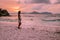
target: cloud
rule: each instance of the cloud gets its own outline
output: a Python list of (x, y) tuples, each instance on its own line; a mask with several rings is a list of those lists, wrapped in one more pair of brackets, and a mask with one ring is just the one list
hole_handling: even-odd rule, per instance
[(43, 3), (50, 4), (50, 1), (48, 0), (33, 0), (32, 3)]
[(60, 0), (56, 0), (58, 1), (54, 4), (60, 4)]
[(31, 3), (33, 1), (31, 0), (17, 0), (18, 3), (27, 4)]
[(55, 4), (60, 4), (60, 2), (56, 2)]
[(50, 0), (19, 0), (18, 3), (27, 3), (25, 4), (34, 3), (43, 3), (50, 4)]
[[(53, 0), (55, 1), (51, 0), (20, 0), (21, 4), (16, 3), (19, 1), (17, 0), (7, 0), (3, 1), (5, 0), (0, 0), (0, 8), (3, 8), (8, 9), (9, 12), (16, 12), (14, 10), (19, 7), (21, 7), (19, 8), (23, 11), (21, 12), (30, 12), (36, 10), (40, 12), (43, 11), (47, 11), (56, 12), (60, 12), (60, 5), (56, 4), (52, 5), (48, 3), (60, 3), (60, 1), (57, 1)], [(26, 3), (26, 4), (25, 5), (25, 3)], [(30, 4), (29, 5), (29, 3), (30, 3)], [(42, 4), (41, 5), (41, 3), (42, 3)], [(55, 6), (54, 7), (54, 5), (55, 5)]]
[(20, 2), (25, 4), (25, 3), (27, 4), (32, 3), (30, 4), (34, 3), (37, 4), (35, 3), (40, 3), (51, 4), (60, 3), (60, 0), (20, 0), (17, 2), (21, 1)]

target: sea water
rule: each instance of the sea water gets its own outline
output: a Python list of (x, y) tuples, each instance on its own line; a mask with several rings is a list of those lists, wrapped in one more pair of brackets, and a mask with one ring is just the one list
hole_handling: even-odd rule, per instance
[[(42, 26), (60, 26), (60, 21), (44, 21), (41, 19), (46, 19), (47, 14), (45, 15), (41, 14), (43, 15), (39, 14), (21, 14), (21, 18), (22, 22), (21, 20), (22, 24), (22, 25), (31, 26), (31, 25)], [(18, 24), (18, 17), (16, 13), (15, 15), (13, 15), (5, 17), (0, 17), (0, 24), (1, 22), (4, 23), (4, 22), (8, 23), (8, 22), (12, 24), (16, 24), (14, 23)], [(50, 19), (53, 17), (48, 17)], [(58, 18), (60, 17), (55, 17)], [(53, 18), (55, 18), (54, 16)]]

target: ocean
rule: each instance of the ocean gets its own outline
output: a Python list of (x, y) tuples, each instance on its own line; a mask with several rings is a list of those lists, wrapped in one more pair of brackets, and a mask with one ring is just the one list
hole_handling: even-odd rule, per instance
[[(35, 26), (52, 26), (50, 27), (55, 26), (53, 27), (57, 26), (60, 26), (60, 21), (55, 20), (58, 19), (60, 19), (60, 17), (50, 17), (46, 14), (21, 14), (21, 18), (22, 22), (21, 20), (22, 24), (23, 25), (32, 27)], [(4, 22), (7, 23), (13, 24), (16, 25), (14, 24), (18, 25), (18, 19), (17, 14), (13, 14), (13, 16), (11, 13), (11, 16), (4, 17), (0, 17), (0, 25), (2, 21), (3, 24)], [(10, 24), (8, 24), (8, 25), (9, 25)]]

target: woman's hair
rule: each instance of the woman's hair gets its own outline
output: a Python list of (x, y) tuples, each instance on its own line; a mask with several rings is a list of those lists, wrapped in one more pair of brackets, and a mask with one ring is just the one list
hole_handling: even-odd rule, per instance
[(19, 15), (21, 12), (22, 11), (18, 11)]

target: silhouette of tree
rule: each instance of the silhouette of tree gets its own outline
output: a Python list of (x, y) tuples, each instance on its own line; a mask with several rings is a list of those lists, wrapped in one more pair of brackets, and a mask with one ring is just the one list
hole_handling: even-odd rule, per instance
[(0, 8), (0, 16), (10, 16), (10, 15), (7, 10), (3, 9)]
[(2, 16), (1, 10), (2, 10), (0, 7), (0, 16)]
[(0, 7), (0, 13), (2, 9)]

